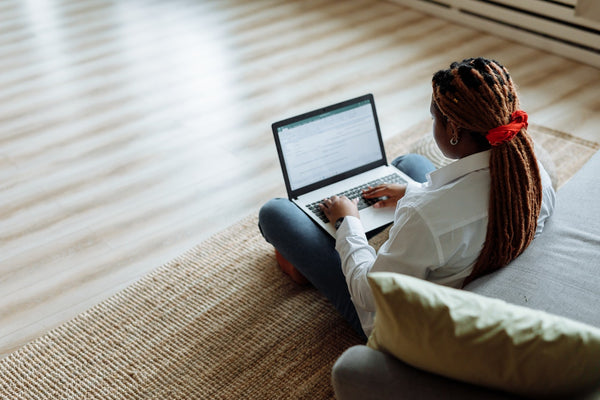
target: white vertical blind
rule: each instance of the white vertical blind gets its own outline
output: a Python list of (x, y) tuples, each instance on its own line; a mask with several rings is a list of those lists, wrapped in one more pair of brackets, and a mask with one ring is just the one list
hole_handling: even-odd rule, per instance
[[(575, 12), (577, 0), (393, 0), (394, 2), (421, 10), (434, 15), (517, 41), (591, 65), (600, 67), (600, 22), (581, 16)], [(600, 0), (589, 0), (596, 6), (600, 6)]]

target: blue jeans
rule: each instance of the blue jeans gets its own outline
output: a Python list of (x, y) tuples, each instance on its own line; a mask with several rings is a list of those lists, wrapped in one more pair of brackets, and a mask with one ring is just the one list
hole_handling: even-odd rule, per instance
[[(315, 288), (328, 298), (337, 310), (363, 338), (366, 338), (350, 296), (342, 269), (339, 255), (335, 249), (335, 240), (315, 223), (303, 212), (288, 199), (276, 198), (266, 203), (259, 212), (259, 228), (266, 240), (270, 243), (305, 277), (310, 281)], [(426, 174), (434, 170), (434, 165), (425, 157), (414, 154), (408, 154), (395, 159), (392, 164), (415, 180), (421, 182), (426, 181)]]

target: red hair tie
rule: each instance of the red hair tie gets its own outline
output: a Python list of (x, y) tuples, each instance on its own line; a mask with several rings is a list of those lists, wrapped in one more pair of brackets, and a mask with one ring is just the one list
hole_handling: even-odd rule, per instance
[(511, 114), (511, 119), (509, 123), (489, 130), (486, 137), (492, 146), (496, 146), (509, 141), (520, 132), (521, 128), (525, 128), (529, 125), (527, 121), (528, 117), (526, 111), (518, 110)]

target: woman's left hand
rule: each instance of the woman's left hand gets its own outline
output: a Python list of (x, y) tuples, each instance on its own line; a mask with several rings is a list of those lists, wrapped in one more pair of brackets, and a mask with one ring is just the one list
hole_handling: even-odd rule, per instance
[(330, 222), (334, 222), (338, 219), (342, 217), (349, 216), (354, 216), (360, 219), (357, 204), (360, 199), (356, 198), (351, 200), (344, 196), (339, 197), (337, 196), (331, 196), (333, 197), (324, 200), (320, 205), (321, 210), (324, 212)]
[(370, 187), (363, 191), (363, 197), (367, 199), (371, 199), (382, 198), (381, 200), (377, 201), (374, 205), (375, 208), (389, 207), (396, 207), (397, 202), (405, 195), (406, 191), (406, 184), (385, 184), (374, 187)]

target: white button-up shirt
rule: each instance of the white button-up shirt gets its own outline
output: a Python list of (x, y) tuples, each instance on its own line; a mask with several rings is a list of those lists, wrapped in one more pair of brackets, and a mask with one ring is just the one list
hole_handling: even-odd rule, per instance
[[(351, 296), (366, 336), (370, 335), (374, 321), (375, 303), (367, 279), (367, 273), (378, 271), (395, 272), (413, 276), (447, 286), (459, 288), (471, 272), (485, 241), (487, 228), (490, 185), (489, 161), (490, 151), (484, 151), (461, 159), (430, 173), (426, 184), (412, 183), (408, 185), (405, 196), (397, 203), (394, 223), (389, 233), (389, 238), (381, 247), (378, 253), (369, 245), (360, 220), (351, 216), (344, 219), (336, 234), (336, 249), (340, 254), (342, 267)], [(550, 179), (543, 166), (539, 164), (542, 179), (543, 195), (541, 211), (538, 220), (536, 235), (542, 231), (546, 219), (552, 214), (555, 202), (555, 195)]]

